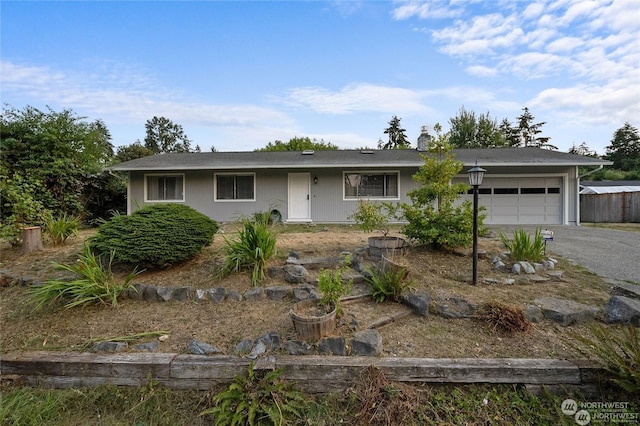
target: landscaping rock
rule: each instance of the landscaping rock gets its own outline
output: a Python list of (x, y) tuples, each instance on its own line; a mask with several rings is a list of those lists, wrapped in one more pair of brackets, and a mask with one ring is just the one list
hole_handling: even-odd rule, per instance
[(226, 300), (229, 301), (240, 301), (242, 300), (242, 296), (238, 291), (234, 290), (229, 290), (226, 294)]
[(208, 295), (209, 297), (213, 302), (220, 303), (224, 301), (226, 294), (226, 289), (223, 287), (219, 287), (217, 288), (209, 289), (208, 291)]
[(540, 307), (533, 305), (527, 305), (524, 312), (524, 315), (527, 320), (534, 323), (537, 323), (541, 322), (544, 318), (544, 316)]
[(503, 281), (504, 284), (507, 285), (511, 285), (515, 284), (515, 279), (509, 278), (505, 278)]
[(208, 290), (206, 289), (196, 289), (194, 293), (194, 297), (196, 301), (204, 301), (209, 299), (208, 294)]
[(257, 339), (263, 341), (267, 350), (271, 350), (274, 351), (280, 349), (281, 339), (279, 333), (275, 332), (270, 332)]
[(582, 304), (574, 301), (549, 297), (542, 297), (534, 300), (534, 303), (540, 307), (545, 318), (552, 320), (565, 327), (573, 324), (584, 323), (594, 320), (599, 313), (599, 309), (595, 307)]
[(555, 281), (562, 281), (563, 271), (559, 270), (552, 270), (554, 271), (549, 271), (547, 272), (547, 276), (549, 276), (549, 278)]
[(486, 284), (492, 285), (496, 285), (500, 283), (500, 281), (499, 279), (490, 277), (487, 277), (483, 279), (483, 283)]
[(476, 310), (476, 307), (461, 297), (455, 296), (451, 296), (446, 298), (442, 298), (438, 301), (437, 308), (437, 312), (439, 316), (452, 319), (459, 318), (467, 318), (473, 316)]
[(412, 308), (415, 313), (421, 316), (428, 316), (429, 304), (431, 299), (428, 293), (421, 291), (423, 292), (410, 292), (406, 294), (402, 295), (400, 299), (402, 303), (411, 308)]
[(263, 354), (267, 352), (267, 347), (264, 341), (260, 339), (258, 339), (254, 344), (252, 348), (250, 353), (247, 356), (248, 358), (253, 359), (257, 358), (258, 356)]
[(191, 287), (185, 286), (181, 286), (183, 287), (174, 287), (172, 292), (171, 299), (171, 300), (178, 301), (183, 301), (187, 300), (191, 298), (192, 291), (193, 291)]
[(320, 297), (318, 290), (312, 286), (307, 285), (299, 287), (293, 289), (294, 302), (299, 302), (303, 300), (312, 299), (319, 299)]
[(512, 269), (512, 273), (516, 275), (520, 275), (522, 272), (522, 266), (518, 263), (517, 263), (513, 265)]
[(155, 340), (154, 341), (138, 344), (132, 347), (133, 350), (137, 351), (156, 352), (159, 346), (159, 341)]
[(524, 261), (521, 261), (517, 263), (520, 264), (523, 272), (527, 274), (534, 274), (536, 273), (536, 269), (528, 262)]
[[(345, 255), (338, 256), (326, 257), (310, 258), (306, 258), (298, 259), (298, 263), (302, 266), (307, 270), (333, 269), (342, 263), (345, 259)], [(345, 254), (350, 255), (348, 252)]]
[(500, 260), (499, 260), (494, 263), (493, 264), (494, 269), (498, 271), (502, 271), (502, 270), (506, 269), (506, 267), (505, 263)]
[(250, 353), (254, 346), (254, 339), (244, 338), (246, 339), (243, 339), (238, 343), (234, 349), (233, 353), (237, 355), (245, 355)]
[(611, 295), (616, 296), (622, 296), (634, 299), (640, 299), (640, 285), (623, 282), (618, 281), (613, 284), (611, 291)]
[(556, 263), (550, 260), (546, 260), (542, 262), (545, 269), (551, 270), (555, 269), (555, 265)]
[(122, 352), (128, 348), (128, 342), (101, 342), (94, 344), (93, 349), (94, 352)]
[(301, 265), (288, 264), (283, 267), (284, 275), (284, 280), (289, 283), (303, 283), (307, 282), (308, 276), (308, 271)]
[(125, 296), (132, 300), (143, 300), (144, 298), (144, 292), (147, 286), (146, 284), (140, 283), (134, 283), (132, 287), (128, 289)]
[(382, 352), (382, 337), (377, 330), (369, 329), (355, 333), (351, 340), (351, 354), (357, 356), (379, 356)]
[(173, 294), (173, 288), (171, 287), (156, 287), (156, 293), (159, 301), (164, 302), (166, 302), (172, 300)]
[(195, 339), (190, 340), (187, 345), (187, 350), (190, 354), (199, 355), (209, 355), (222, 352), (219, 349), (209, 344), (199, 341)]
[(244, 293), (243, 298), (247, 301), (260, 301), (264, 299), (264, 291), (262, 287), (255, 287), (257, 288), (252, 288), (248, 290)]
[(535, 273), (541, 273), (545, 268), (543, 264), (541, 263), (533, 263), (533, 265), (532, 265), (535, 271)]
[(143, 300), (147, 301), (148, 302), (157, 302), (161, 301), (161, 300), (158, 295), (156, 286), (147, 285), (144, 289), (143, 296)]
[(605, 306), (605, 317), (604, 319), (606, 323), (613, 323), (632, 324), (637, 327), (640, 327), (640, 300), (624, 296), (613, 295)]
[(267, 278), (268, 277), (273, 279), (277, 278), (281, 278), (283, 275), (283, 268), (281, 267), (268, 267), (266, 271)]
[(321, 353), (326, 353), (334, 355), (342, 356), (346, 356), (347, 354), (346, 339), (343, 337), (327, 337), (320, 340), (318, 344), (318, 351)]
[(313, 354), (314, 350), (313, 346), (305, 342), (300, 341), (296, 340), (290, 340), (284, 342), (283, 346), (285, 351), (290, 355), (308, 355)]
[(291, 288), (287, 286), (271, 286), (266, 288), (266, 295), (269, 300), (281, 300), (288, 296), (291, 292)]

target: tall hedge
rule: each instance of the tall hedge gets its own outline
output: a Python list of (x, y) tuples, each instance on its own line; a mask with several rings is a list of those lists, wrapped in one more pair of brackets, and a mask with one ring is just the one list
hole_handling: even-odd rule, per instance
[(171, 203), (151, 205), (138, 210), (129, 216), (122, 215), (114, 217), (100, 226), (96, 235), (90, 241), (91, 249), (102, 255), (108, 255), (115, 250), (115, 262), (135, 265), (147, 268), (162, 267), (193, 258), (206, 246), (211, 245), (214, 235), (218, 229), (218, 223), (192, 208), (182, 204)]

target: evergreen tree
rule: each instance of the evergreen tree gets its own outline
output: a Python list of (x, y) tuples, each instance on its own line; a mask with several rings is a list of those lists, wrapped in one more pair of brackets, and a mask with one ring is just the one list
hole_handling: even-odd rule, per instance
[(389, 127), (384, 130), (384, 133), (388, 135), (388, 142), (383, 144), (381, 140), (378, 143), (378, 149), (404, 149), (410, 147), (410, 143), (407, 138), (405, 133), (406, 131), (405, 129), (401, 128), (400, 123), (401, 119), (394, 115), (389, 123)]
[(541, 128), (546, 122), (533, 123), (535, 117), (530, 112), (527, 107), (524, 107), (521, 115), (517, 117), (518, 122), (518, 126), (516, 130), (520, 139), (520, 146), (529, 147), (535, 147), (542, 148), (544, 147), (557, 150), (557, 148), (549, 143), (550, 137), (538, 136), (541, 132)]
[(614, 162), (613, 168), (625, 171), (640, 171), (640, 137), (638, 133), (638, 129), (634, 127), (627, 121), (623, 127), (616, 130), (613, 135), (610, 145), (606, 147), (606, 153), (604, 158)]

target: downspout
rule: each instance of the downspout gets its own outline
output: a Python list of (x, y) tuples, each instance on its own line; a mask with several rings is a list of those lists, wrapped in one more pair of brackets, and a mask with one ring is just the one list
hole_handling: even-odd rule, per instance
[[(580, 227), (580, 199), (579, 188), (581, 179), (586, 176), (590, 175), (599, 171), (603, 169), (604, 165), (600, 165), (595, 169), (587, 172), (577, 177), (577, 184), (578, 188), (576, 195), (576, 212), (577, 210), (576, 225)], [(575, 169), (578, 170), (578, 168)]]

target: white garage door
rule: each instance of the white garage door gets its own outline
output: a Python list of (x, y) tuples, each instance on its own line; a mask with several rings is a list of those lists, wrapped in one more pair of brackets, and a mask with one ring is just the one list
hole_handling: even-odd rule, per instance
[[(484, 206), (486, 215), (485, 224), (562, 224), (563, 207), (562, 202), (562, 177), (533, 178), (485, 177), (482, 184), (479, 188), (479, 205)], [(463, 199), (472, 200), (471, 190)], [(456, 181), (467, 181), (459, 177)]]

